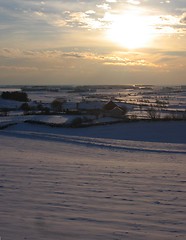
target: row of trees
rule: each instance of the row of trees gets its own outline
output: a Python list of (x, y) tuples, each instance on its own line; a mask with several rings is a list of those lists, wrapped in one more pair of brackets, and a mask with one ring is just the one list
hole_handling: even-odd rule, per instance
[(27, 94), (28, 93), (23, 92), (21, 92), (17, 91), (13, 92), (5, 91), (7, 92), (2, 92), (1, 97), (1, 98), (5, 99), (18, 101), (23, 102), (28, 102), (29, 100)]
[(50, 113), (50, 109), (48, 107), (44, 107), (40, 102), (37, 106), (31, 106), (26, 102), (22, 104), (20, 108), (24, 113), (25, 114), (27, 114), (31, 112), (33, 114), (36, 112), (34, 111), (39, 111), (43, 114), (48, 114)]

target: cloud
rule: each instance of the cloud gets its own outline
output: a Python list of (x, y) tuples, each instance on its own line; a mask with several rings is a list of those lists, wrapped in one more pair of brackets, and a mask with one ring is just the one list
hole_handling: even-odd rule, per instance
[(71, 52), (67, 53), (62, 53), (62, 56), (66, 58), (66, 57), (69, 58), (81, 58), (85, 57), (81, 54), (76, 52)]
[(100, 8), (104, 10), (108, 10), (111, 9), (111, 8), (109, 4), (104, 3), (102, 4), (98, 5), (100, 4), (96, 5), (99, 9)]
[(168, 56), (181, 57), (186, 57), (186, 51), (164, 51), (163, 53), (167, 55)]
[(68, 59), (75, 60), (80, 61), (78, 60), (91, 62), (92, 61), (105, 65), (132, 66), (147, 66), (156, 67), (158, 66), (148, 59), (142, 58), (141, 53), (139, 54), (130, 54), (123, 52), (109, 53), (100, 54), (102, 53), (95, 53), (91, 51), (68, 51), (66, 52), (62, 50), (41, 50), (37, 51), (31, 50), (26, 50), (22, 51), (18, 49), (1, 49), (0, 52), (0, 58), (5, 57), (11, 61), (11, 59), (16, 59), (16, 61), (21, 63), (22, 62), (31, 63), (36, 65), (38, 61), (42, 65), (45, 63), (49, 63), (55, 66), (55, 63), (63, 63)]
[(93, 10), (89, 10), (84, 13), (88, 14), (93, 14), (97, 13)]
[[(89, 29), (98, 29), (102, 28), (103, 24), (102, 25), (101, 21), (97, 20), (90, 16), (90, 12), (87, 13), (83, 12), (73, 12), (69, 14), (69, 18), (67, 19), (66, 20), (67, 24), (72, 27), (86, 28)], [(93, 14), (92, 10), (91, 13), (92, 14)]]
[(116, 0), (106, 0), (106, 2), (112, 3), (116, 3), (118, 1)]
[(184, 14), (180, 17), (179, 15), (165, 15), (161, 14), (163, 15), (149, 16), (149, 20), (148, 22), (150, 26), (151, 24), (152, 29), (155, 34), (162, 34), (166, 35), (171, 34), (180, 34), (185, 32), (186, 25), (186, 17)]
[(160, 1), (160, 4), (168, 4), (172, 2), (168, 0), (167, 0), (163, 1)]
[(186, 12), (182, 14), (180, 21), (180, 23), (185, 24), (186, 24)]
[[(33, 78), (39, 80), (40, 82), (44, 79), (51, 83), (49, 79), (54, 79), (54, 75), (58, 79), (71, 79), (71, 83), (77, 79), (82, 83), (81, 81), (87, 82), (89, 78), (93, 81), (97, 71), (102, 72), (101, 76), (104, 80), (108, 74), (109, 79), (111, 84), (113, 79), (118, 79), (122, 76), (126, 76), (126, 72), (144, 74), (156, 72), (160, 73), (180, 71), (184, 72), (186, 68), (185, 58), (186, 56), (186, 52), (178, 51), (164, 51), (160, 49), (150, 49), (145, 52), (142, 49), (141, 52), (131, 52), (114, 50), (111, 48), (100, 48), (96, 49), (92, 48), (89, 49), (85, 48), (71, 48), (57, 49), (35, 50), (25, 50), (9, 48), (0, 49), (0, 69), (2, 73), (1, 78), (4, 76), (11, 79), (18, 78), (23, 79), (23, 84), (25, 80)], [(3, 63), (4, 59), (7, 61)], [(119, 75), (115, 75), (117, 72)], [(59, 83), (62, 80), (58, 80)]]
[(52, 23), (54, 26), (60, 27), (60, 28), (68, 25), (67, 21), (64, 20), (59, 18), (60, 19), (53, 20)]
[(116, 56), (108, 56), (104, 58), (104, 65), (122, 66), (133, 67), (137, 67), (135, 66), (141, 67), (139, 66), (144, 67), (158, 68), (161, 66), (159, 65), (154, 63), (141, 57), (136, 57), (135, 54), (132, 57), (131, 55), (127, 57), (127, 54), (126, 57), (119, 57), (115, 55)]
[(0, 64), (0, 70), (4, 71), (8, 71), (23, 72), (37, 71), (40, 70), (36, 67), (31, 67), (17, 66), (1, 66)]
[(42, 17), (47, 15), (40, 11), (36, 11), (33, 13), (37, 16)]
[(22, 55), (20, 50), (19, 49), (7, 48), (3, 48), (1, 49), (0, 50), (0, 57), (15, 58), (16, 58)]
[(130, 4), (136, 5), (140, 5), (142, 3), (140, 1), (136, 0), (127, 0), (126, 2)]

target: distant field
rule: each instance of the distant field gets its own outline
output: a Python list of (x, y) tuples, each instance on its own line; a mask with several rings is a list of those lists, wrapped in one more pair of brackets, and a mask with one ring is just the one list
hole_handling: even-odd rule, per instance
[[(165, 87), (151, 86), (140, 86), (93, 86), (71, 87), (49, 86), (37, 87), (31, 86), (22, 88), (27, 94), (30, 100), (28, 103), (29, 107), (28, 110), (23, 110), (21, 107), (23, 103), (16, 101), (8, 100), (0, 98), (0, 127), (10, 123), (16, 123), (23, 122), (26, 120), (40, 121), (45, 122), (63, 124), (68, 123), (77, 117), (81, 117), (84, 122), (86, 118), (89, 121), (93, 121), (93, 124), (98, 123), (116, 122), (116, 119), (112, 119), (112, 115), (107, 114), (110, 118), (103, 118), (104, 114), (102, 112), (104, 105), (111, 100), (120, 108), (127, 108), (127, 117), (132, 120), (139, 119), (174, 119), (172, 120), (181, 119), (186, 119), (186, 88), (183, 86)], [(53, 112), (51, 105), (56, 98), (61, 102), (61, 110), (58, 112)], [(21, 86), (18, 88), (12, 87), (0, 88), (0, 93), (4, 91), (21, 91)], [(71, 116), (70, 113), (75, 113), (82, 116)], [(50, 111), (55, 116), (48, 116)]]

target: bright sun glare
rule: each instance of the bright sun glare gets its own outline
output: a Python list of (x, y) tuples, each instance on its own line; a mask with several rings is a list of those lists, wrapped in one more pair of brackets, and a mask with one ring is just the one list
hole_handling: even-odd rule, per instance
[(152, 39), (152, 33), (149, 25), (148, 24), (148, 19), (145, 17), (136, 13), (133, 13), (129, 12), (119, 16), (113, 16), (112, 22), (110, 28), (108, 29), (107, 36), (111, 41), (116, 43), (123, 47), (130, 49), (142, 48), (148, 46), (148, 45)]

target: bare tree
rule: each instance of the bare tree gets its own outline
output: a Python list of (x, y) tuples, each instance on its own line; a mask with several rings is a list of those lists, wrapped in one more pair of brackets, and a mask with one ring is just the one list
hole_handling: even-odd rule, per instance
[(150, 104), (150, 108), (149, 106), (147, 110), (146, 109), (148, 118), (153, 120), (156, 119), (160, 118), (160, 114), (158, 110), (159, 109), (157, 109), (151, 105)]

